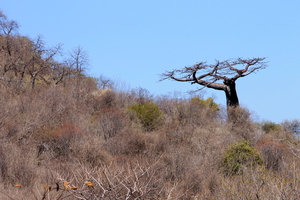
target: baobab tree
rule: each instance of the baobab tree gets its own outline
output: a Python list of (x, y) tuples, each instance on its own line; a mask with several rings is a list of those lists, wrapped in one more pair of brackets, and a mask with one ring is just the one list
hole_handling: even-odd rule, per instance
[(267, 66), (264, 58), (259, 58), (245, 59), (239, 58), (234, 60), (216, 61), (216, 63), (210, 65), (205, 62), (201, 62), (190, 67), (184, 67), (183, 69), (168, 71), (162, 74), (162, 80), (169, 79), (182, 82), (189, 82), (192, 84), (198, 84), (202, 86), (199, 90), (205, 88), (211, 88), (216, 90), (220, 90), (224, 91), (226, 96), (227, 108), (239, 106), (239, 102), (238, 97), (236, 90), (236, 80), (242, 77), (247, 76), (261, 69), (263, 69)]

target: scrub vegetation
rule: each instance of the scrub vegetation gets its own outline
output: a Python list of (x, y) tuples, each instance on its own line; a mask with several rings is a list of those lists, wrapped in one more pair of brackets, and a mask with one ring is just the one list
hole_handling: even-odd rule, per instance
[(269, 121), (259, 122), (254, 120), (249, 110), (240, 106), (231, 109), (231, 120), (227, 119), (227, 109), (215, 103), (213, 99), (194, 96), (187, 98), (180, 98), (173, 96), (153, 96), (147, 90), (139, 88), (131, 89), (119, 87), (117, 83), (103, 76), (97, 78), (85, 76), (85, 71), (88, 61), (86, 53), (80, 48), (75, 48), (69, 56), (63, 58), (59, 57), (60, 47), (46, 48), (40, 37), (34, 40), (16, 33), (17, 23), (8, 19), (0, 12), (1, 35), (0, 41), (0, 199), (72, 200), (77, 199), (93, 200), (98, 199), (300, 199), (300, 144), (298, 136), (300, 124), (299, 120), (288, 121), (278, 124)]

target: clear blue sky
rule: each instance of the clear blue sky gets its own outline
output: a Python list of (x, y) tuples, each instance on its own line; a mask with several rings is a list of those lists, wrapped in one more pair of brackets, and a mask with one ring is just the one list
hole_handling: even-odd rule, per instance
[[(270, 67), (237, 81), (237, 88), (240, 102), (262, 120), (269, 120), (279, 123), (286, 119), (291, 120), (300, 118), (300, 108), (299, 104), (300, 90), (300, 1), (296, 0), (254, 0), (250, 1), (232, 0), (213, 0), (209, 1), (199, 0), (153, 0), (149, 1), (135, 0), (123, 1), (117, 0), (1, 0), (0, 9), (11, 19), (18, 21), (20, 25), (20, 34), (34, 38), (39, 35), (43, 35), (48, 47), (62, 42), (66, 52), (79, 45), (88, 52), (91, 65), (88, 71), (89, 75), (96, 77), (103, 75), (112, 79), (118, 79), (130, 88), (143, 87), (153, 94), (171, 94), (175, 92), (185, 92), (197, 87), (188, 83), (180, 83), (168, 80), (159, 83), (159, 75), (165, 71), (189, 66), (202, 61), (212, 63), (216, 60), (222, 60), (240, 57), (246, 58), (259, 57), (266, 57)], [(206, 89), (205, 97), (213, 96), (219, 104), (225, 105), (225, 96), (223, 92)]]

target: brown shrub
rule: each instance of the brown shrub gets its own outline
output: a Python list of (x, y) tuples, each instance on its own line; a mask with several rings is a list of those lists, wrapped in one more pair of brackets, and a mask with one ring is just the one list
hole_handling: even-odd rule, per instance
[(84, 165), (87, 166), (92, 169), (93, 168), (98, 168), (102, 166), (107, 165), (111, 162), (112, 157), (102, 146), (103, 141), (94, 137), (93, 135), (88, 135), (84, 137), (83, 137), (80, 142), (75, 142), (71, 145), (72, 151), (73, 149), (72, 156), (74, 158)]
[(52, 156), (58, 158), (68, 158), (70, 157), (73, 150), (72, 149), (72, 142), (78, 142), (77, 140), (82, 137), (83, 133), (75, 124), (68, 122), (63, 122), (58, 128), (51, 132), (45, 135), (44, 136), (44, 143), (38, 146), (39, 150), (38, 155), (40, 155), (45, 149), (49, 150), (53, 152)]
[(263, 140), (257, 144), (257, 148), (262, 156), (266, 169), (275, 171), (279, 171), (282, 169), (284, 160), (284, 157), (287, 157), (289, 151), (287, 146), (281, 143), (272, 141), (270, 140)]
[(64, 122), (52, 133), (53, 135), (53, 136), (57, 138), (70, 137), (78, 135), (78, 136), (83, 134), (83, 132), (74, 124), (70, 122)]
[(191, 156), (188, 150), (189, 149), (179, 148), (178, 146), (176, 150), (173, 146), (172, 150), (174, 151), (163, 154), (162, 159), (163, 162), (165, 166), (164, 169), (164, 176), (165, 180), (172, 182), (177, 182), (184, 179), (185, 176), (192, 171), (193, 167), (194, 167), (198, 164), (197, 159), (194, 158), (196, 157)]
[(92, 93), (89, 96), (86, 100), (86, 104), (88, 104), (92, 107), (94, 111), (98, 111), (105, 108), (116, 107), (117, 98), (117, 94), (111, 89), (104, 89), (102, 90), (96, 90)]
[(229, 128), (232, 132), (233, 133), (240, 137), (241, 137), (241, 139), (248, 141), (253, 142), (256, 140), (255, 135), (255, 130), (256, 128), (251, 118), (251, 114), (248, 109), (241, 107), (234, 107), (232, 108), (228, 108), (227, 121)]
[(145, 135), (139, 133), (131, 132), (125, 132), (123, 133), (118, 135), (114, 137), (109, 139), (104, 145), (105, 149), (109, 152), (114, 155), (120, 155), (124, 154), (125, 155), (134, 156), (142, 154), (146, 149), (146, 139)]
[(94, 129), (97, 133), (98, 136), (103, 136), (105, 140), (106, 140), (122, 132), (125, 128), (127, 124), (127, 120), (125, 115), (119, 110), (114, 108), (105, 108), (100, 110), (95, 114), (93, 115), (93, 119)]
[(28, 147), (24, 149), (15, 144), (10, 143), (1, 146), (0, 159), (0, 165), (1, 175), (3, 183), (7, 186), (11, 185), (20, 184), (26, 187), (31, 187), (34, 183), (35, 179), (38, 175), (36, 171), (35, 155), (36, 151), (32, 146)]

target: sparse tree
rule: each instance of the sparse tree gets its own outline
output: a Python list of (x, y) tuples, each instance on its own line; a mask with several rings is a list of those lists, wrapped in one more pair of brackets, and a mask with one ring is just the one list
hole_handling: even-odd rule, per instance
[(109, 78), (103, 75), (99, 75), (101, 76), (97, 79), (98, 81), (98, 87), (103, 90), (107, 88), (111, 89), (112, 88), (113, 88), (114, 83), (112, 82), (114, 81)]
[(289, 131), (293, 133), (294, 134), (299, 136), (300, 132), (300, 120), (296, 119), (292, 120), (285, 120), (282, 124), (282, 125), (286, 131)]
[(38, 38), (35, 44), (35, 48), (36, 47), (32, 53), (33, 53), (31, 64), (28, 68), (27, 66), (27, 71), (30, 76), (30, 81), (32, 89), (34, 88), (36, 80), (39, 79), (43, 80), (47, 83), (51, 82), (50, 81), (46, 82), (47, 77), (51, 78), (56, 84), (58, 82), (56, 76), (58, 69), (59, 68), (61, 64), (56, 61), (55, 61), (54, 57), (60, 54), (61, 54), (62, 45), (58, 45), (48, 49), (44, 48), (42, 48), (41, 40), (42, 39)]
[[(28, 46), (26, 43), (27, 42), (25, 37), (21, 37), (17, 34), (19, 26), (17, 22), (12, 20), (9, 20), (5, 14), (1, 11), (0, 12), (0, 67), (1, 75), (0, 80), (10, 82), (12, 78), (13, 75), (17, 76), (16, 71), (16, 63), (19, 63), (24, 54), (20, 54), (21, 51)], [(9, 76), (5, 77), (3, 76), (6, 75), (9, 74)], [(14, 71), (16, 73), (10, 73)], [(18, 44), (23, 44), (21, 45)]]
[(73, 48), (72, 52), (70, 54), (70, 59), (68, 60), (68, 64), (74, 69), (77, 74), (78, 75), (82, 75), (82, 74), (86, 68), (89, 64), (89, 62), (88, 53), (80, 46), (76, 46), (78, 47)]
[(16, 33), (19, 27), (19, 25), (16, 21), (10, 20), (9, 21), (7, 17), (1, 10), (0, 13), (0, 34), (8, 35), (12, 35), (12, 33)]
[[(205, 87), (224, 91), (226, 95), (227, 108), (239, 106), (239, 102), (238, 97), (236, 90), (236, 79), (247, 76), (257, 71), (266, 67), (265, 58), (259, 58), (245, 59), (239, 58), (234, 60), (217, 61), (216, 64), (206, 64), (206, 62), (201, 62), (190, 67), (184, 67), (183, 69), (168, 71), (162, 75), (162, 80), (168, 79), (172, 79), (176, 81), (185, 82), (189, 82), (192, 84), (198, 84), (202, 86), (199, 90)], [(220, 83), (221, 80), (224, 83)]]

